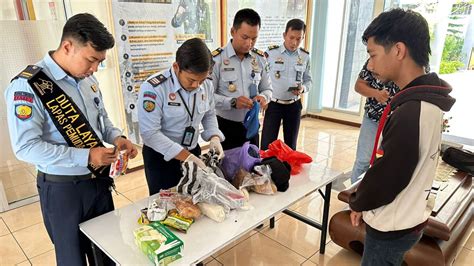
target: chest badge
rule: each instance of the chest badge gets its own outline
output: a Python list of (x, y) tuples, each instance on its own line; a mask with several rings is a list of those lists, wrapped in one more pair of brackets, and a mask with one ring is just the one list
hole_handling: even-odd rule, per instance
[(93, 92), (97, 92), (98, 90), (98, 88), (96, 84), (92, 84), (94, 85), (91, 85), (91, 88)]
[(255, 56), (252, 56), (252, 60), (251, 63), (252, 69), (254, 72), (258, 72), (259, 70), (257, 61)]
[(236, 90), (236, 85), (231, 82), (229, 82), (228, 91), (231, 92), (235, 92)]
[(300, 56), (298, 56), (297, 61), (297, 65), (302, 65), (303, 63), (302, 57)]
[(170, 93), (169, 95), (169, 99), (172, 101), (174, 101), (176, 98), (176, 94), (174, 93)]
[(230, 60), (228, 59), (224, 59), (223, 62), (224, 65), (229, 65), (230, 64)]

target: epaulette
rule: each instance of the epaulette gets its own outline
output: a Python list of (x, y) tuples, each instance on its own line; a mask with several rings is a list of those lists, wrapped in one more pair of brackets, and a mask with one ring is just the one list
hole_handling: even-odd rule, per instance
[(212, 56), (215, 57), (221, 53), (222, 53), (223, 49), (222, 48), (218, 48), (213, 51), (211, 53)]
[(163, 75), (164, 74), (160, 74), (148, 80), (147, 82), (153, 86), (154, 87), (158, 86), (160, 84), (168, 78)]
[(299, 49), (304, 52), (304, 53), (309, 54), (309, 51), (305, 50), (305, 49), (300, 47)]
[(262, 51), (258, 49), (254, 48), (252, 48), (252, 52), (253, 52), (263, 57), (265, 56), (265, 53)]
[(269, 47), (268, 45), (268, 50), (271, 50), (276, 49), (280, 47), (280, 45), (270, 45)]
[(40, 72), (42, 69), (41, 67), (34, 65), (28, 65), (25, 69), (12, 79), (12, 81), (18, 78), (24, 78), (28, 80), (30, 79)]
[(208, 76), (207, 78), (208, 80), (212, 80), (214, 79), (210, 76)]

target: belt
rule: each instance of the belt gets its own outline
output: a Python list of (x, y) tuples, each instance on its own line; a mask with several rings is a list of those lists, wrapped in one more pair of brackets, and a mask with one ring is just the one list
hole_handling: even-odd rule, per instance
[(297, 98), (288, 100), (283, 100), (272, 98), (271, 101), (281, 104), (285, 104), (286, 105), (291, 104), (301, 99), (300, 98), (299, 95)]
[(48, 181), (55, 182), (66, 182), (83, 181), (96, 178), (96, 176), (91, 173), (83, 175), (57, 175), (44, 173), (40, 171), (38, 171), (38, 177), (43, 178)]

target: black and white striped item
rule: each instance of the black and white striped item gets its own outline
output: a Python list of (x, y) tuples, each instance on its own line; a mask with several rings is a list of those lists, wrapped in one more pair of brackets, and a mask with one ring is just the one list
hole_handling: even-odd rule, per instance
[(198, 167), (194, 162), (186, 162), (182, 163), (182, 168), (183, 176), (179, 182), (177, 186), (177, 191), (182, 194), (186, 195), (190, 195), (193, 196), (199, 189), (199, 180), (197, 177), (198, 174), (201, 175), (203, 174), (203, 170)]
[(205, 164), (206, 166), (210, 167), (215, 174), (220, 177), (224, 178), (224, 175), (221, 169), (220, 168), (221, 160), (219, 160), (219, 154), (213, 149), (212, 149), (208, 151), (209, 152), (200, 156), (200, 157)]

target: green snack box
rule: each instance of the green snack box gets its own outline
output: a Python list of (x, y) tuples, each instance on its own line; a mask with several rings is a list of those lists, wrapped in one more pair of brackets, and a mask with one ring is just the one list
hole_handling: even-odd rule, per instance
[(147, 225), (144, 225), (134, 230), (135, 241), (140, 250), (147, 255), (150, 260), (154, 262), (155, 265), (166, 265), (182, 257), (181, 252), (183, 248), (183, 241), (180, 239), (162, 224), (158, 222), (154, 222)]

